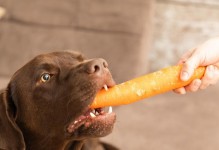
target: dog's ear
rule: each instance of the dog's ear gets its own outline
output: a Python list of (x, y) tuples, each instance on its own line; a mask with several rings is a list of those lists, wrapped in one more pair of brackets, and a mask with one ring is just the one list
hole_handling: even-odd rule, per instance
[(21, 131), (17, 125), (15, 121), (15, 118), (16, 108), (11, 98), (10, 92), (9, 89), (0, 92), (0, 149), (11, 150), (24, 150), (25, 148), (25, 144), (22, 132)]

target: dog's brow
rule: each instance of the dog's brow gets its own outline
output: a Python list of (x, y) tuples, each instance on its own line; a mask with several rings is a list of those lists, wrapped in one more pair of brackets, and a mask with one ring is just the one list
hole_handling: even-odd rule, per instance
[(85, 61), (84, 60), (83, 54), (82, 56), (81, 54), (76, 57), (79, 62)]
[(42, 63), (44, 64), (40, 64), (37, 68), (37, 70), (49, 70), (47, 71), (51, 70), (58, 69), (56, 65), (49, 63)]

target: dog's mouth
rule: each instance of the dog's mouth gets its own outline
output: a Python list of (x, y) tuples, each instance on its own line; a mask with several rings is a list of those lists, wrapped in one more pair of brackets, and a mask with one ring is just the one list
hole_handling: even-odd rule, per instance
[[(112, 112), (112, 107), (107, 107), (109, 108), (104, 108), (90, 109), (84, 114), (80, 116), (69, 125), (67, 129), (68, 132), (71, 133), (75, 132), (77, 129), (82, 128), (79, 130), (86, 130), (91, 127), (96, 128), (102, 128), (104, 130), (108, 129), (110, 127), (108, 126), (113, 124), (115, 120), (115, 114), (116, 113)], [(105, 136), (103, 135), (97, 135), (100, 136)], [(108, 111), (105, 110), (109, 109), (108, 110)], [(95, 132), (94, 130), (93, 132)], [(110, 130), (111, 132), (111, 129)]]
[[(78, 135), (83, 136), (96, 137), (100, 137), (105, 136), (112, 132), (113, 126), (115, 122), (116, 118), (116, 116), (114, 112), (112, 110), (112, 106), (108, 107), (92, 109), (88, 107), (84, 113), (68, 125), (67, 130), (67, 131), (69, 134), (73, 134), (76, 136)], [(102, 89), (108, 90), (109, 85), (108, 87), (105, 83), (102, 87), (104, 88)]]

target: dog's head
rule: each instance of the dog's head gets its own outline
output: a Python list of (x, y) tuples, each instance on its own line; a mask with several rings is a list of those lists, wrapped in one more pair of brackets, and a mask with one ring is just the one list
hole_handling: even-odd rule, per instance
[(25, 147), (25, 143), (19, 142), (18, 137), (22, 141), (23, 137), (27, 145), (31, 145), (31, 141), (35, 141), (39, 140), (39, 143), (51, 139), (55, 141), (63, 141), (63, 143), (67, 143), (68, 141), (84, 139), (90, 137), (100, 137), (111, 133), (115, 119), (115, 114), (112, 112), (107, 112), (102, 108), (92, 110), (89, 106), (90, 106), (97, 92), (104, 87), (110, 87), (115, 84), (112, 78), (106, 61), (102, 59), (85, 59), (80, 53), (66, 51), (64, 52), (57, 52), (40, 55), (36, 57), (16, 72), (13, 76), (8, 86), (7, 90), (1, 93), (0, 108), (0, 137), (3, 141), (0, 145), (6, 146), (11, 144), (11, 140), (15, 140), (15, 146), (18, 145)]

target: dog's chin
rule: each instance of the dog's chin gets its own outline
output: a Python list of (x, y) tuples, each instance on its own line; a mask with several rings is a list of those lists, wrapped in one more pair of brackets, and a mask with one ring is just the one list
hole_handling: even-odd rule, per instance
[(116, 115), (113, 111), (112, 113), (112, 107), (109, 107), (108, 110), (101, 108), (95, 109), (88, 109), (85, 113), (69, 124), (67, 128), (67, 132), (72, 136), (77, 137), (75, 138), (94, 137), (102, 137), (107, 135), (111, 133), (113, 129), (114, 124), (116, 119)]
[[(107, 135), (111, 133), (116, 119), (116, 115), (113, 111), (112, 113), (112, 107), (104, 108), (91, 109), (90, 106), (92, 104), (93, 100), (91, 97), (92, 100), (91, 100), (89, 105), (85, 107), (84, 113), (77, 118), (73, 120), (69, 125), (68, 123), (67, 130), (68, 134), (77, 138), (92, 137), (102, 137)], [(111, 87), (115, 85), (115, 84), (114, 80), (110, 77), (104, 77), (96, 83), (96, 93), (102, 89), (108, 90), (108, 87)]]
[(90, 121), (86, 122), (80, 129), (79, 127), (79, 132), (80, 132), (82, 136), (95, 137), (102, 137), (107, 135), (111, 133), (113, 129), (114, 123), (115, 123), (116, 117), (115, 113), (111, 112), (113, 113), (108, 114), (100, 115), (96, 117)]

